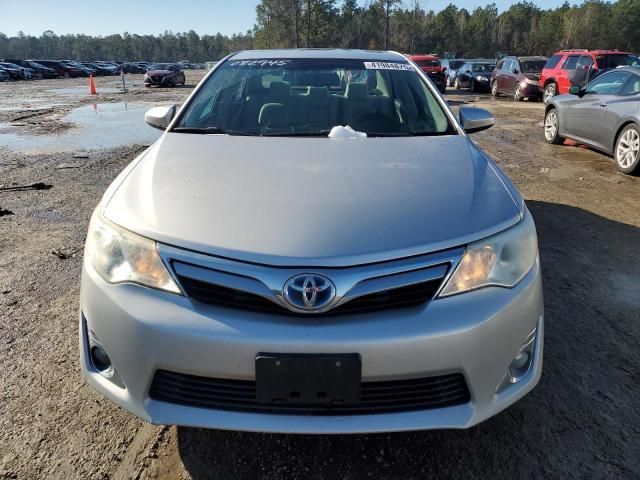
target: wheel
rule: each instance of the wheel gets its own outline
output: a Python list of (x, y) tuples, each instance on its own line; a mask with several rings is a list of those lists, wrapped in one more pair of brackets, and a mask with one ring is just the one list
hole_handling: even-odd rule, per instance
[(524, 99), (523, 95), (522, 97), (521, 85), (518, 83), (515, 88), (513, 96), (514, 101), (523, 101)]
[(460, 85), (459, 79), (457, 77), (454, 81), (454, 88), (458, 90), (461, 88)]
[(476, 90), (476, 86), (475, 81), (473, 78), (470, 83), (469, 91), (471, 92), (475, 92)]
[(640, 144), (640, 130), (637, 125), (631, 124), (624, 128), (619, 135), (615, 146), (614, 155), (618, 170), (623, 173), (628, 174), (636, 172), (640, 173)]
[(555, 96), (557, 93), (557, 87), (556, 83), (552, 82), (545, 86), (543, 97), (543, 100), (545, 104), (547, 104), (551, 98)]
[(559, 135), (559, 121), (557, 112), (555, 108), (550, 108), (545, 115), (544, 126), (544, 135), (547, 142), (555, 145), (561, 144), (565, 139)]
[(451, 79), (449, 76), (447, 76), (446, 81), (446, 87), (450, 87), (452, 86)]
[(493, 81), (491, 87), (491, 93), (493, 97), (498, 97), (499, 95), (497, 81)]

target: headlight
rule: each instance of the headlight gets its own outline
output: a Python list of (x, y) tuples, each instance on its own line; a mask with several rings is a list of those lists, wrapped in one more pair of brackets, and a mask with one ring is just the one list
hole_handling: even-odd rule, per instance
[(179, 294), (181, 291), (169, 273), (158, 253), (155, 242), (127, 231), (107, 221), (97, 211), (93, 214), (89, 228), (85, 248), (85, 261), (89, 262), (100, 276), (109, 283), (135, 283)]
[(487, 81), (488, 79), (486, 77), (480, 76), (476, 76), (476, 80), (481, 81)]
[(528, 85), (538, 85), (538, 82), (534, 80), (529, 79), (525, 79), (521, 81), (521, 85), (522, 87), (526, 87)]
[(488, 286), (513, 287), (527, 274), (538, 259), (538, 252), (537, 237), (534, 223), (530, 213), (526, 211), (524, 219), (513, 227), (499, 234), (469, 245), (460, 262), (442, 290), (439, 296), (443, 297)]

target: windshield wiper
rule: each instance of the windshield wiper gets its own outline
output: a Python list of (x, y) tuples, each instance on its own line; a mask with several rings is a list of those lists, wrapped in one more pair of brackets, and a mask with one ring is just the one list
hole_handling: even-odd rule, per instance
[(229, 130), (214, 126), (207, 127), (176, 127), (171, 130), (171, 132), (180, 133), (203, 134), (216, 134), (239, 135), (256, 135), (251, 133), (247, 132), (233, 130)]

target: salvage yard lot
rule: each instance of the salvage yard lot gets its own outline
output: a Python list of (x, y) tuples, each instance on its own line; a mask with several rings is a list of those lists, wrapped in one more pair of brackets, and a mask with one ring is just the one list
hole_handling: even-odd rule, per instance
[[(486, 108), (496, 114), (497, 126), (473, 137), (493, 157), (521, 190), (537, 223), (544, 276), (546, 310), (544, 371), (539, 387), (513, 407), (471, 430), (342, 436), (293, 436), (228, 432), (146, 425), (83, 384), (78, 363), (77, 310), (82, 250), (89, 217), (109, 182), (159, 134), (142, 123), (146, 107), (182, 102), (203, 73), (188, 71), (186, 88), (144, 90), (141, 76), (127, 75), (129, 93), (119, 93), (119, 78), (98, 79), (98, 96), (89, 97), (85, 78), (0, 84), (0, 478), (326, 478), (640, 478), (640, 306), (640, 178), (618, 174), (611, 158), (578, 146), (548, 146), (542, 135), (543, 103), (514, 101), (449, 89), (447, 97), (454, 109), (465, 104)], [(38, 182), (45, 184), (35, 188), (15, 189)]]

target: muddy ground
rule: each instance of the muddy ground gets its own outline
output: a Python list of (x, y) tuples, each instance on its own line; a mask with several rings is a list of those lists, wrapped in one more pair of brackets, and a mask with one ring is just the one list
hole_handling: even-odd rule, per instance
[[(392, 478), (556, 478), (561, 479), (640, 478), (640, 240), (640, 178), (618, 174), (611, 158), (578, 146), (547, 146), (542, 137), (542, 103), (513, 101), (450, 91), (448, 97), (454, 107), (467, 103), (487, 108), (497, 116), (496, 127), (473, 136), (513, 179), (526, 198), (538, 226), (546, 302), (546, 338), (544, 371), (539, 387), (511, 408), (471, 430), (344, 436), (295, 436), (241, 433), (147, 425), (105, 400), (82, 382), (78, 361), (77, 308), (82, 249), (89, 216), (111, 179), (149, 143), (147, 127), (128, 117), (126, 143), (101, 149), (105, 136), (84, 117), (81, 125), (67, 121), (77, 106), (90, 107), (101, 120), (104, 103), (137, 105), (180, 103), (192, 88), (144, 90), (140, 76), (127, 76), (129, 94), (117, 93), (119, 78), (98, 78), (98, 97), (87, 96), (86, 78), (0, 84), (0, 188), (42, 183), (36, 188), (0, 192), (0, 478), (38, 479), (213, 478), (317, 478), (321, 479)], [(191, 86), (199, 80), (200, 72), (188, 72), (187, 81)]]

